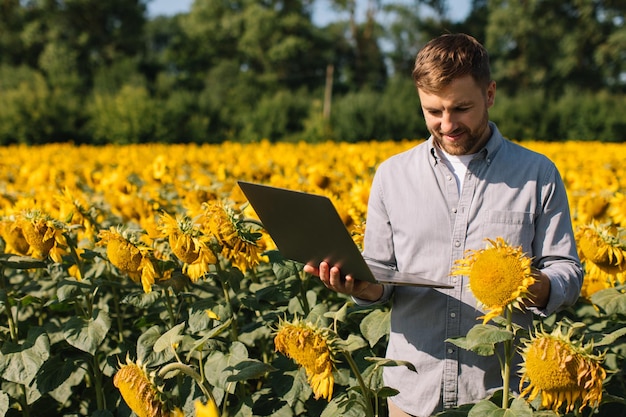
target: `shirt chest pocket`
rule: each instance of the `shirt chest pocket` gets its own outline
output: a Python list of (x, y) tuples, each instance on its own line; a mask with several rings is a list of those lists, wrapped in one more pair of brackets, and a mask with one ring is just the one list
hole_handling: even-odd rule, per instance
[(494, 239), (501, 236), (510, 246), (522, 246), (522, 249), (526, 254), (531, 255), (532, 242), (535, 234), (534, 227), (534, 213), (527, 212), (487, 210), (485, 219), (483, 223), (483, 235), (485, 238)]

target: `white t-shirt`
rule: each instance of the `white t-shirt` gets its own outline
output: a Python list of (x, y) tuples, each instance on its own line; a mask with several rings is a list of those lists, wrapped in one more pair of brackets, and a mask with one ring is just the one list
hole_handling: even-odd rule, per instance
[(460, 155), (451, 155), (440, 149), (439, 152), (442, 159), (446, 165), (452, 172), (456, 179), (457, 188), (460, 195), (467, 169), (470, 162), (476, 154)]

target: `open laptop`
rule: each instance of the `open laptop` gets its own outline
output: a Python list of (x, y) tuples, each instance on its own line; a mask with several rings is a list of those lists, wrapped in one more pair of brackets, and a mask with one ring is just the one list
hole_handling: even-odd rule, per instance
[(452, 288), (452, 286), (427, 279), (418, 274), (403, 273), (375, 265), (368, 265), (341, 219), (336, 209), (328, 197), (321, 195), (313, 194), (238, 180), (238, 184), (259, 217), (264, 227), (277, 245), (279, 251), (285, 258), (306, 264), (317, 266), (323, 261), (339, 266), (343, 275), (351, 275), (356, 279), (387, 284), (417, 286), (439, 288)]

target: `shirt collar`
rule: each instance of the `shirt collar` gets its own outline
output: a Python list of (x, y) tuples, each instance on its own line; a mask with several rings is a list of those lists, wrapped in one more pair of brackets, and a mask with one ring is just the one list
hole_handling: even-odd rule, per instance
[[(495, 123), (490, 121), (489, 124), (492, 133), (490, 138), (484, 147), (476, 154), (475, 159), (478, 158), (485, 159), (489, 165), (502, 145), (504, 140)], [(431, 162), (434, 166), (439, 162), (440, 157), (436, 148), (433, 136), (431, 135), (428, 140), (429, 151), (431, 155)]]

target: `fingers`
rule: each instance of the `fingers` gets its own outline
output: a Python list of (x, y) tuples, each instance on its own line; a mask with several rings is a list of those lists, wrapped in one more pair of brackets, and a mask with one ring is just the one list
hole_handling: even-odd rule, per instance
[(319, 276), (321, 283), (333, 291), (349, 295), (357, 295), (363, 292), (368, 285), (368, 283), (356, 280), (350, 275), (342, 277), (340, 268), (336, 266), (331, 267), (328, 263), (323, 261), (316, 267), (308, 264), (303, 267), (303, 271), (310, 274)]

